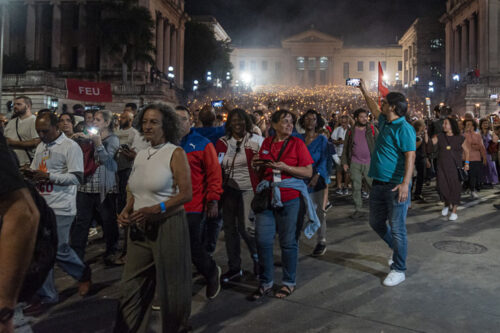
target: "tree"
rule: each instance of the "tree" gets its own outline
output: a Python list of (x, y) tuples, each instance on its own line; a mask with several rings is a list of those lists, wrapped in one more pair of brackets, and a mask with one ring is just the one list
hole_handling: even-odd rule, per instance
[(124, 0), (120, 1), (113, 1), (102, 4), (102, 9), (104, 13), (100, 25), (100, 40), (103, 48), (113, 54), (118, 56), (122, 63), (122, 80), (125, 85), (128, 79), (127, 70), (131, 72), (131, 80), (133, 85), (134, 79), (134, 68), (137, 62), (155, 63), (152, 54), (156, 51), (153, 43), (155, 23), (148, 9), (138, 5), (137, 0)]
[(228, 42), (220, 41), (216, 40), (214, 35), (210, 28), (203, 24), (195, 22), (187, 22), (185, 33), (185, 57), (184, 61), (185, 87), (192, 85), (194, 80), (198, 80), (201, 82), (206, 82), (206, 75), (208, 71), (212, 71), (212, 79), (218, 78), (225, 81), (227, 71), (230, 72), (233, 66), (230, 61), (230, 55), (232, 50)]

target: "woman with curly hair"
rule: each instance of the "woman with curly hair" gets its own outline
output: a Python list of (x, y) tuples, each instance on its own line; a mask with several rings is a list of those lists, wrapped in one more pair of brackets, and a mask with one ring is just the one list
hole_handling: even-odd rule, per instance
[(138, 152), (128, 183), (131, 194), (125, 207), (118, 217), (120, 225), (129, 227), (127, 249), (127, 258), (122, 277), (121, 319), (117, 331), (128, 332), (147, 331), (155, 289), (158, 285), (157, 294), (160, 302), (162, 325), (162, 332), (178, 332), (186, 328), (191, 309), (191, 259), (188, 226), (184, 209), (184, 204), (192, 200), (192, 190), (189, 165), (186, 154), (177, 144), (180, 138), (179, 121), (174, 110), (168, 106), (160, 104), (154, 104), (146, 107), (139, 120), (141, 125), (140, 132), (152, 147)]

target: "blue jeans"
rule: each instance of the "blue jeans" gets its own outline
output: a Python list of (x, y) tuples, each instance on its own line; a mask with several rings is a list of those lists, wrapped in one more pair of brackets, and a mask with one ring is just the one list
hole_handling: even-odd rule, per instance
[(370, 225), (375, 232), (384, 240), (393, 251), (393, 258), (394, 262), (390, 269), (400, 272), (406, 271), (407, 243), (407, 239), (406, 220), (408, 208), (411, 201), (411, 183), (409, 186), (408, 199), (403, 202), (398, 202), (399, 191), (392, 191), (397, 185), (392, 183), (381, 185), (374, 181), (370, 195)]
[[(76, 253), (69, 245), (69, 240), (70, 228), (76, 216), (68, 216), (56, 215), (58, 239), (58, 246), (56, 258), (56, 262), (64, 271), (77, 280), (81, 280), (86, 273), (87, 267), (82, 261)], [(58, 293), (54, 285), (53, 268), (49, 273), (44, 283), (37, 293), (43, 303), (54, 303), (58, 302)]]
[(284, 207), (280, 209), (267, 210), (256, 215), (256, 239), (258, 255), (262, 270), (260, 277), (260, 285), (267, 289), (273, 285), (274, 267), (274, 260), (273, 251), (275, 235), (277, 230), (279, 237), (281, 252), (283, 274), (282, 283), (290, 287), (296, 286), (296, 272), (298, 260), (298, 242), (296, 236), (296, 231), (299, 214), (300, 203), (300, 199), (297, 198), (284, 203)]

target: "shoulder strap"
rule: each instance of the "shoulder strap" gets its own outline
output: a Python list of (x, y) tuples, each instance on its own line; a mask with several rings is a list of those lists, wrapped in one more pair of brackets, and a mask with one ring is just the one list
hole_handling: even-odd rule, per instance
[(286, 139), (279, 153), (277, 160), (274, 162), (279, 162), (283, 153), (287, 146), (290, 139), (290, 137)]
[(370, 125), (372, 132), (373, 137), (375, 137), (375, 130), (373, 124), (370, 124)]

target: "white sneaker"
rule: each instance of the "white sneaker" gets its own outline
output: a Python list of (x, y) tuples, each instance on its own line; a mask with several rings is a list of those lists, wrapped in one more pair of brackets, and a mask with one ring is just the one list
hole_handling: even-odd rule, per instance
[(449, 212), (449, 207), (447, 206), (443, 208), (441, 213), (442, 215), (443, 216), (447, 216)]
[(454, 221), (458, 219), (458, 215), (455, 213), (451, 213), (449, 217), (449, 221)]
[(471, 196), (473, 199), (477, 199), (479, 198), (479, 194), (478, 196), (477, 191), (473, 191), (471, 192)]
[(388, 264), (390, 268), (394, 262), (393, 258), (393, 254), (392, 253), (388, 260)]
[(388, 287), (396, 286), (397, 285), (401, 283), (405, 280), (405, 273), (401, 272), (398, 272), (392, 269), (383, 282), (384, 285)]

